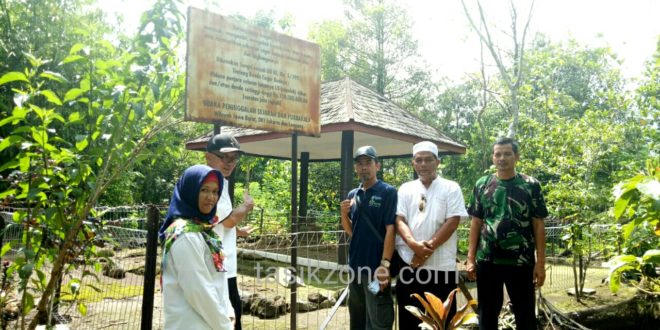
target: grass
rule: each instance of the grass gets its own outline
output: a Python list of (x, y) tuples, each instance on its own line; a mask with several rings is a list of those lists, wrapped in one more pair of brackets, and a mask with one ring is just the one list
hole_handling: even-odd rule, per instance
[(612, 294), (607, 286), (599, 285), (594, 287), (596, 290), (595, 294), (583, 297), (579, 303), (574, 296), (570, 296), (565, 293), (559, 293), (548, 295), (547, 298), (550, 299), (557, 308), (563, 311), (572, 312), (608, 305), (612, 305), (629, 299), (635, 296), (638, 292), (636, 288), (632, 287), (626, 287), (622, 286), (620, 290), (616, 294)]
[[(143, 286), (128, 285), (117, 283), (95, 283), (90, 285), (83, 285), (77, 297), (71, 293), (69, 285), (63, 285), (63, 290), (60, 299), (64, 301), (83, 301), (88, 303), (100, 301), (104, 299), (122, 299), (137, 296), (141, 296), (143, 292)], [(64, 288), (69, 289), (69, 290), (65, 290)]]

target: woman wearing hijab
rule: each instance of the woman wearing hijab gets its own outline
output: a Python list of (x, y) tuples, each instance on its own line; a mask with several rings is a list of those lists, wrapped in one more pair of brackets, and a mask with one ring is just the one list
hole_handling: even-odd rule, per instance
[(205, 165), (194, 165), (185, 170), (175, 187), (166, 218), (159, 232), (163, 244), (162, 273), (161, 281), (165, 314), (164, 329), (233, 329), (234, 311), (230, 304), (224, 267), (220, 239), (212, 229), (218, 222), (216, 215), (216, 205), (221, 193), (223, 178), (220, 172)]

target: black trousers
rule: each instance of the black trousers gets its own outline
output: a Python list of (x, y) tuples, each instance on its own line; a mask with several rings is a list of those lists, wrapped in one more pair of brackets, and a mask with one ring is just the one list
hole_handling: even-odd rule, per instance
[(513, 312), (515, 317), (516, 329), (521, 330), (537, 329), (535, 313), (535, 294), (533, 280), (533, 266), (521, 266), (499, 265), (488, 263), (481, 263), (477, 265), (477, 288), (479, 316), (479, 324), (481, 330), (498, 330), (498, 320), (503, 302), (503, 287), (505, 286), (511, 302)]
[(237, 280), (236, 276), (231, 278), (228, 278), (228, 282), (229, 298), (232, 306), (235, 312), (235, 330), (242, 330), (241, 321), (242, 312), (242, 308), (240, 296), (238, 290), (237, 284)]
[[(396, 294), (398, 310), (398, 319), (399, 329), (417, 329), (419, 324), (422, 322), (404, 307), (408, 305), (413, 305), (424, 311), (422, 304), (415, 298), (410, 295), (416, 293), (423, 297), (425, 292), (430, 292), (436, 296), (444, 302), (447, 298), (450, 292), (457, 287), (458, 278), (456, 271), (441, 271), (425, 269), (414, 269), (404, 265), (399, 273), (396, 285)], [(452, 319), (456, 312), (456, 299), (453, 300), (448, 316), (448, 320)]]

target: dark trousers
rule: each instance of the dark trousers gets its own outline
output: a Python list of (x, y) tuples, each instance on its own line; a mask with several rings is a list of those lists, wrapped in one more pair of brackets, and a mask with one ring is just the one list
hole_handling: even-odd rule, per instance
[(242, 330), (241, 322), (242, 308), (240, 296), (238, 291), (237, 282), (237, 277), (233, 277), (228, 279), (228, 285), (229, 297), (230, 301), (235, 313), (235, 330)]
[(394, 311), (390, 285), (376, 295), (372, 294), (368, 289), (370, 278), (364, 275), (359, 278), (356, 277), (349, 285), (349, 289), (348, 306), (350, 318), (350, 330), (391, 330), (394, 320)]
[(498, 265), (490, 263), (480, 263), (477, 267), (477, 287), (479, 318), (480, 330), (498, 329), (498, 320), (503, 302), (503, 287), (505, 286), (511, 302), (513, 312), (515, 317), (516, 329), (521, 330), (537, 329), (536, 325), (535, 310), (535, 294), (533, 280), (533, 266), (520, 266)]
[[(399, 273), (396, 285), (396, 294), (398, 310), (398, 319), (399, 329), (417, 329), (421, 321), (406, 309), (405, 306), (412, 305), (417, 307), (423, 311), (425, 310), (422, 304), (415, 298), (410, 295), (416, 293), (425, 298), (424, 293), (429, 292), (433, 294), (444, 302), (447, 298), (450, 292), (457, 287), (457, 272), (453, 271), (441, 271), (425, 269), (415, 269), (404, 265)], [(453, 300), (448, 316), (448, 320), (452, 319), (456, 312), (456, 299)]]

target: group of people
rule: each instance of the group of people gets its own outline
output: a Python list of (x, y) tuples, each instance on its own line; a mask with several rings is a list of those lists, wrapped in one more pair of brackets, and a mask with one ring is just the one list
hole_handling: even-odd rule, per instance
[[(534, 288), (542, 286), (545, 278), (545, 243), (543, 219), (547, 214), (539, 182), (533, 178), (516, 172), (515, 166), (519, 158), (517, 141), (501, 137), (494, 143), (492, 159), (497, 171), (478, 180), (466, 206), (460, 187), (456, 182), (439, 177), (437, 172), (440, 161), (437, 145), (428, 141), (415, 144), (412, 150), (412, 164), (418, 179), (403, 184), (398, 190), (376, 177), (381, 165), (376, 150), (370, 146), (359, 147), (354, 154), (354, 169), (361, 183), (340, 204), (341, 226), (351, 238), (349, 249), (349, 268), (352, 274), (349, 289), (348, 305), (351, 329), (392, 329), (394, 321), (393, 295), (397, 300), (400, 329), (416, 328), (419, 322), (404, 306), (410, 305), (423, 306), (411, 295), (429, 292), (444, 300), (458, 284), (456, 230), (462, 217), (472, 216), (466, 265), (469, 278), (476, 280), (480, 329), (497, 329), (497, 322), (503, 301), (503, 285), (507, 290), (515, 315), (517, 329), (535, 329)], [(206, 151), (206, 165), (195, 165), (186, 169), (175, 186), (165, 221), (160, 229), (160, 238), (163, 243), (162, 274), (161, 282), (164, 302), (165, 329), (241, 329), (241, 303), (237, 285), (236, 236), (250, 234), (238, 226), (255, 205), (246, 189), (241, 206), (233, 207), (228, 191), (228, 180), (242, 154), (238, 141), (230, 135), (218, 134), (208, 140)], [(390, 286), (392, 277), (397, 277), (394, 296)], [(457, 311), (452, 303), (448, 319)]]
[[(437, 146), (433, 142), (425, 141), (413, 145), (412, 163), (417, 179), (402, 184), (398, 190), (376, 177), (381, 165), (375, 149), (370, 146), (359, 147), (354, 154), (354, 168), (361, 184), (347, 194), (347, 198), (341, 202), (341, 221), (344, 231), (351, 237), (349, 249), (349, 268), (354, 275), (350, 284), (348, 304), (351, 329), (392, 329), (394, 318), (393, 301), (390, 286), (391, 278), (396, 277), (395, 295), (398, 307), (398, 322), (401, 329), (414, 329), (421, 322), (404, 307), (410, 305), (425, 309), (413, 295), (429, 292), (444, 300), (457, 286), (459, 279), (457, 269), (457, 239), (456, 230), (462, 217), (472, 216), (466, 265), (469, 278), (477, 281), (479, 329), (497, 329), (499, 316), (503, 302), (503, 287), (505, 286), (511, 302), (517, 329), (536, 329), (535, 308), (535, 288), (543, 285), (545, 278), (545, 240), (543, 219), (548, 215), (539, 182), (532, 177), (516, 172), (515, 167), (520, 156), (518, 142), (509, 138), (498, 138), (494, 144), (492, 158), (496, 171), (477, 180), (466, 209), (461, 189), (456, 182), (439, 177), (437, 173), (440, 162)], [(451, 320), (456, 311), (455, 302), (451, 304), (447, 321)]]

